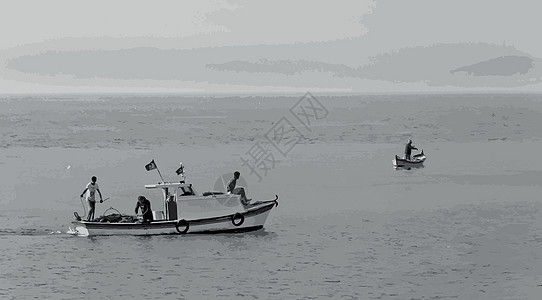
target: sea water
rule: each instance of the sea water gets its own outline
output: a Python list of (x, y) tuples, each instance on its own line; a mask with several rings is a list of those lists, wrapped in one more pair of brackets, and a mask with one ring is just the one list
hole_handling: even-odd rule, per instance
[[(0, 261), (0, 298), (5, 299), (353, 299), (537, 299), (542, 289), (542, 203), (542, 161), (537, 158), (542, 151), (542, 97), (531, 94), (427, 94), (419, 95), (387, 95), (313, 96), (320, 110), (305, 119), (295, 117), (301, 96), (229, 97), (66, 95), (6, 96), (0, 99), (0, 165), (3, 174), (0, 183)], [(97, 204), (96, 216), (116, 210), (133, 215), (138, 195), (150, 198), (153, 210), (163, 210), (161, 195), (143, 187), (162, 180), (157, 172), (144, 169), (153, 158), (165, 180), (177, 180), (175, 171), (182, 161), (189, 179), (200, 193), (219, 189), (234, 170), (240, 170), (250, 198), (261, 201), (279, 196), (279, 206), (272, 210), (263, 230), (241, 234), (81, 237), (67, 234), (74, 212), (86, 213), (79, 195), (94, 174), (106, 203)], [(393, 170), (392, 158), (401, 154), (408, 139), (428, 156), (424, 169)], [(266, 145), (267, 169), (252, 169), (242, 161), (251, 159), (260, 145)], [(279, 144), (275, 134), (286, 127), (290, 144)]]

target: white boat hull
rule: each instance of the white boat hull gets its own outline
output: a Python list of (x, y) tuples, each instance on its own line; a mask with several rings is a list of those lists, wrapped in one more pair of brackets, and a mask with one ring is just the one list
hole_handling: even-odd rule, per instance
[(396, 154), (395, 159), (392, 160), (392, 162), (394, 167), (397, 168), (422, 168), (424, 165), (424, 163), (427, 158), (423, 152), (423, 150), (420, 154), (416, 155), (413, 156), (412, 159), (408, 160), (403, 158), (399, 158)]
[(154, 235), (177, 234), (209, 233), (238, 232), (257, 230), (263, 227), (272, 208), (278, 204), (277, 200), (265, 202), (235, 214), (226, 215), (215, 217), (200, 219), (184, 219), (178, 220), (156, 221), (148, 223), (109, 223), (78, 221), (73, 222), (76, 228), (70, 229), (70, 233), (82, 236), (132, 235)]

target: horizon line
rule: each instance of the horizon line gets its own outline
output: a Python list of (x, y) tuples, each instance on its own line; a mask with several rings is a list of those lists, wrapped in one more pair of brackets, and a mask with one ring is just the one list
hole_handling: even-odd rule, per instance
[(298, 93), (294, 92), (181, 92), (177, 91), (173, 92), (37, 92), (15, 93), (4, 93), (0, 92), (0, 97), (27, 96), (53, 95), (54, 96), (86, 95), (107, 96), (161, 96), (159, 95), (170, 96), (191, 97), (196, 96), (200, 97), (215, 96), (223, 97), (240, 96), (273, 96), (294, 97), (306, 95), (308, 93), (321, 96), (352, 96), (375, 95), (419, 95), (466, 94), (542, 94), (542, 91), (507, 91), (491, 90), (485, 91), (481, 90), (473, 91), (420, 91), (398, 92), (325, 92), (320, 91), (313, 92), (307, 91)]

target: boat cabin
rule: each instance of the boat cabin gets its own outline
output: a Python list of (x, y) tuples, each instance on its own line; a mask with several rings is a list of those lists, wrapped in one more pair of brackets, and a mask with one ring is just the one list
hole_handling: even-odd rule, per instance
[(245, 210), (240, 200), (240, 195), (226, 194), (219, 192), (207, 192), (202, 194), (198, 194), (193, 185), (188, 183), (170, 182), (162, 182), (155, 184), (145, 185), (145, 189), (161, 189), (164, 202), (164, 211), (153, 211), (154, 220), (162, 220), (160, 219), (170, 220), (189, 219), (197, 217), (215, 216), (218, 214), (230, 214)]

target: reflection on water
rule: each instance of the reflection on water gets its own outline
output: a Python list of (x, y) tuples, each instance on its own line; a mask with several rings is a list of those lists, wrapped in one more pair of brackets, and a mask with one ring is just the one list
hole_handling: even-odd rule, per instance
[(425, 167), (424, 165), (414, 166), (409, 166), (398, 165), (394, 166), (394, 169), (397, 170), (410, 170), (421, 169)]

